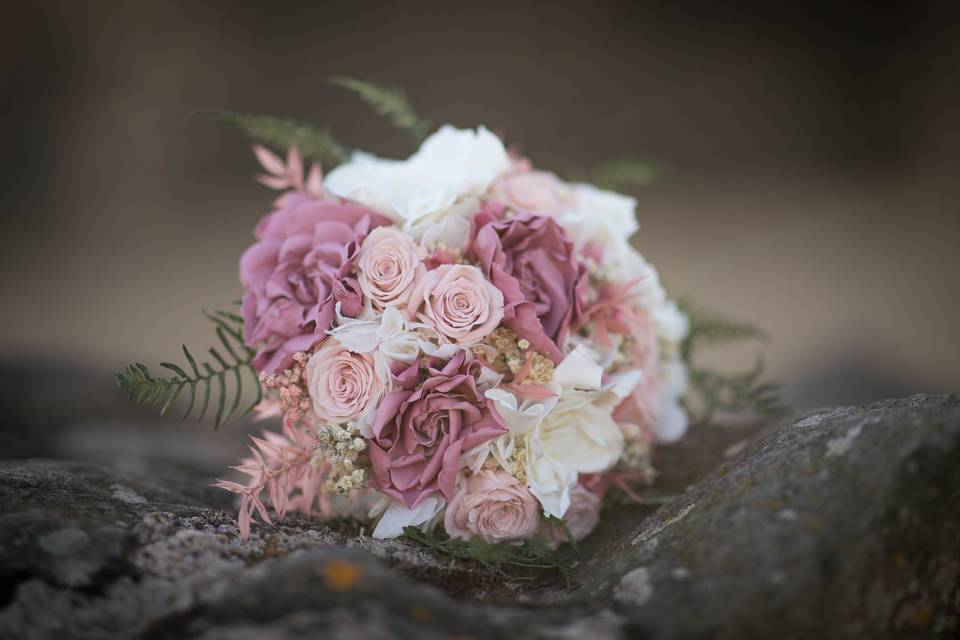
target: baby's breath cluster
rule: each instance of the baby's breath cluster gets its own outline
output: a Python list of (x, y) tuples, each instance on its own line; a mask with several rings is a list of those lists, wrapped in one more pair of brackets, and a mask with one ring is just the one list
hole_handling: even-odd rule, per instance
[[(511, 377), (513, 383), (542, 385), (548, 383), (553, 379), (554, 365), (550, 359), (532, 349), (529, 341), (518, 337), (514, 331), (506, 327), (502, 326), (494, 330), (485, 340), (485, 344), (493, 348), (495, 355), (489, 364), (498, 372)], [(473, 352), (479, 357), (484, 357), (486, 350), (482, 347), (476, 347)]]
[(323, 492), (344, 495), (355, 489), (362, 489), (366, 484), (368, 475), (366, 466), (361, 458), (367, 447), (366, 443), (349, 424), (344, 426), (329, 423), (318, 430), (318, 445), (315, 451), (315, 462), (330, 464), (328, 477), (322, 488)]
[(624, 436), (625, 443), (618, 467), (628, 472), (640, 472), (652, 479), (655, 473), (651, 461), (651, 442), (649, 436), (638, 425), (631, 423), (619, 423)]

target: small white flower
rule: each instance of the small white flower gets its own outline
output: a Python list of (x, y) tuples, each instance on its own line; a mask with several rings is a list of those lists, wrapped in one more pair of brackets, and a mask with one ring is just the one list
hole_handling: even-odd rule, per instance
[(501, 388), (490, 388), (485, 393), (485, 397), (491, 400), (509, 432), (476, 447), (467, 453), (466, 459), (468, 467), (475, 473), (479, 472), (490, 455), (505, 469), (511, 470), (512, 464), (511, 459), (516, 448), (517, 439), (522, 439), (537, 426), (556, 404), (559, 399), (560, 385), (551, 384), (555, 387), (556, 395), (543, 401), (525, 400), (521, 402), (513, 393)]
[(406, 160), (383, 159), (367, 154), (355, 154), (351, 161), (337, 168), (328, 175), (325, 181), (326, 190), (340, 197), (363, 205), (389, 216), (405, 229), (442, 217), (456, 202), (468, 197), (482, 195), (500, 174), (509, 169), (509, 158), (500, 139), (485, 128), (460, 130), (446, 124), (425, 140), (418, 151)]

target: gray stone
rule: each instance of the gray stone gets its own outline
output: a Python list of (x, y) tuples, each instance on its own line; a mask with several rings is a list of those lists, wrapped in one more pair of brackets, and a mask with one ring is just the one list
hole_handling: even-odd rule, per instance
[(274, 529), (257, 527), (247, 542), (239, 539), (232, 513), (221, 511), (198, 495), (162, 490), (162, 476), (149, 482), (92, 464), (35, 460), (0, 462), (0, 638), (400, 638), (530, 638), (955, 637), (960, 625), (960, 402), (953, 396), (915, 396), (909, 399), (807, 413), (749, 438), (751, 430), (698, 429), (684, 445), (659, 452), (657, 493), (678, 494), (664, 507), (621, 507), (605, 514), (600, 530), (584, 542), (570, 593), (555, 579), (515, 584), (494, 579), (476, 565), (433, 554), (407, 541), (373, 541), (349, 524), (287, 517)]
[[(604, 599), (610, 593), (621, 594), (640, 563), (650, 579), (631, 604), (622, 610), (629, 628), (653, 637), (750, 637), (771, 635), (797, 637), (859, 637), (950, 636), (957, 632), (960, 609), (960, 407), (955, 396), (915, 396), (908, 399), (813, 412), (758, 437), (738, 455), (622, 538), (607, 543), (579, 568), (582, 598)], [(675, 567), (684, 566), (685, 580), (675, 579)]]

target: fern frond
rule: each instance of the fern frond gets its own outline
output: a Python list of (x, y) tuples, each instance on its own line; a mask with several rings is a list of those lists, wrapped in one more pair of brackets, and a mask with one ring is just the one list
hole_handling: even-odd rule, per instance
[(659, 174), (658, 168), (653, 164), (636, 159), (622, 158), (594, 167), (588, 171), (574, 174), (573, 181), (587, 182), (599, 188), (616, 191), (626, 191), (647, 186), (655, 182)]
[(415, 113), (409, 100), (401, 89), (393, 87), (385, 87), (372, 83), (352, 78), (340, 76), (336, 76), (329, 79), (332, 84), (343, 87), (356, 93), (361, 100), (367, 104), (379, 115), (387, 118), (393, 126), (407, 133), (417, 146), (429, 134), (432, 124), (427, 120), (420, 117)]
[(699, 366), (694, 361), (700, 345), (753, 341), (766, 342), (770, 337), (765, 331), (753, 325), (728, 319), (716, 314), (694, 309), (687, 303), (681, 302), (680, 307), (688, 316), (690, 323), (689, 333), (681, 346), (681, 355), (688, 368), (691, 396), (685, 401), (688, 411), (692, 414), (698, 409), (694, 422), (701, 424), (707, 423), (719, 412), (750, 412), (763, 417), (774, 417), (783, 413), (785, 408), (781, 402), (778, 386), (761, 380), (764, 369), (763, 357), (758, 357), (753, 368), (744, 372), (730, 373)]
[(349, 160), (351, 151), (334, 138), (328, 129), (290, 119), (263, 115), (249, 114), (217, 109), (205, 109), (194, 112), (192, 116), (210, 117), (219, 123), (236, 127), (244, 131), (251, 140), (283, 152), (294, 146), (298, 147), (304, 159), (318, 161), (328, 170)]
[[(262, 399), (262, 391), (258, 374), (251, 364), (256, 351), (245, 345), (242, 336), (242, 318), (231, 313), (220, 311), (209, 313), (203, 313), (214, 325), (220, 348), (212, 347), (207, 350), (213, 362), (203, 361), (199, 362), (185, 344), (182, 348), (187, 367), (183, 367), (175, 363), (163, 362), (160, 366), (173, 374), (166, 377), (153, 376), (145, 365), (138, 363), (127, 366), (114, 376), (118, 386), (125, 391), (133, 403), (140, 407), (159, 408), (162, 416), (186, 389), (190, 393), (183, 419), (187, 419), (198, 409), (197, 422), (201, 421), (210, 408), (212, 397), (216, 408), (214, 423), (216, 429), (231, 418), (239, 406), (243, 392), (242, 375), (247, 370), (253, 375), (257, 397), (247, 412)], [(232, 401), (227, 406), (227, 397), (232, 387)]]
[(751, 341), (765, 342), (769, 340), (769, 334), (762, 329), (751, 324), (730, 319), (718, 314), (694, 308), (686, 301), (680, 301), (678, 306), (687, 316), (689, 320), (689, 333), (683, 344), (684, 358), (690, 360), (690, 353), (694, 347), (703, 344), (719, 344), (736, 342)]

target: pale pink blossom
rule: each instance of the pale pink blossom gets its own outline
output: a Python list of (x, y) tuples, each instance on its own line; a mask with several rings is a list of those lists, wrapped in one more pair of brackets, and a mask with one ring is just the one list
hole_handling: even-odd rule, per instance
[(488, 542), (499, 542), (523, 539), (535, 534), (539, 526), (539, 504), (530, 491), (513, 476), (504, 471), (484, 469), (475, 475), (462, 475), (459, 486), (445, 513), (444, 524), (447, 533), (453, 538), (468, 539), (479, 536)]
[(432, 326), (439, 333), (454, 343), (467, 345), (476, 343), (493, 331), (504, 317), (504, 295), (483, 274), (478, 268), (468, 265), (446, 264), (425, 273), (414, 288), (408, 304), (408, 311), (411, 317)]
[(308, 391), (312, 399), (314, 412), (320, 419), (337, 424), (346, 423), (359, 417), (370, 408), (374, 406), (381, 396), (382, 384), (375, 372), (374, 358), (369, 354), (347, 351), (336, 339), (330, 337), (310, 358), (306, 367)]
[(518, 170), (500, 176), (493, 185), (488, 195), (489, 198), (503, 204), (517, 213), (530, 213), (553, 216), (571, 208), (575, 202), (568, 186), (552, 173), (543, 171)]
[(380, 227), (373, 230), (364, 241), (357, 256), (356, 263), (359, 273), (357, 277), (360, 287), (364, 294), (377, 308), (398, 307), (405, 305), (409, 298), (416, 279), (423, 273), (419, 248), (406, 234), (394, 227)]
[(587, 488), (582, 484), (577, 484), (570, 492), (571, 503), (562, 519), (566, 526), (566, 530), (556, 522), (544, 521), (539, 532), (541, 536), (551, 542), (558, 543), (564, 543), (569, 541), (567, 530), (575, 541), (580, 541), (591, 533), (599, 522), (601, 503), (601, 496)]

